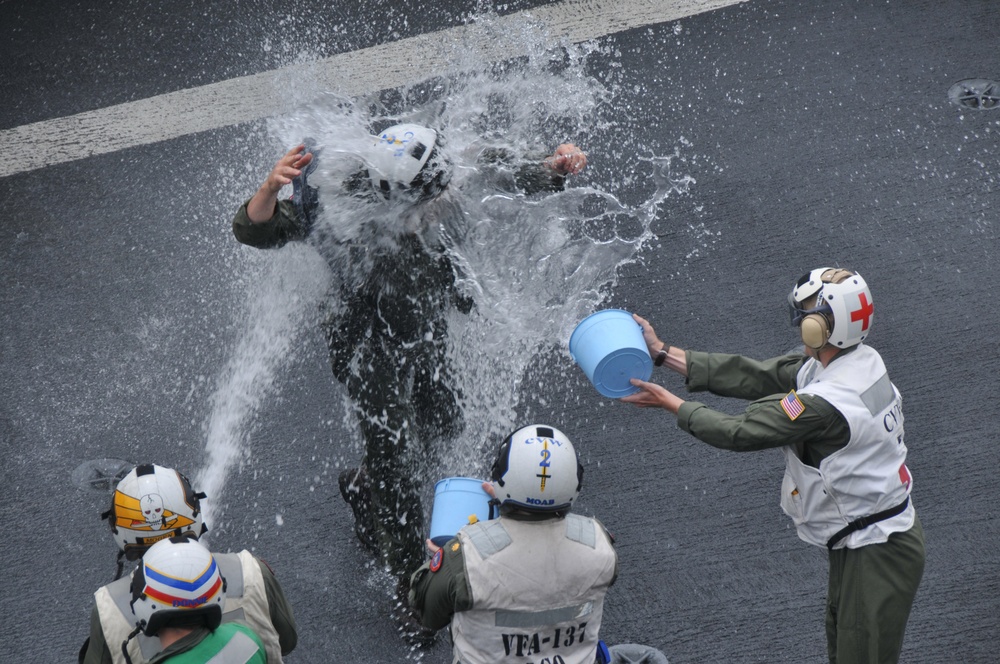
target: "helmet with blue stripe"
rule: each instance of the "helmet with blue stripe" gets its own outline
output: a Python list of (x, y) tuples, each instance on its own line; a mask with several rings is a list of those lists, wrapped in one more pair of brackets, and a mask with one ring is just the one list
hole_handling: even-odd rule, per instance
[(158, 541), (149, 548), (131, 579), (131, 606), (136, 619), (136, 627), (148, 636), (154, 636), (165, 626), (182, 627), (205, 626), (213, 630), (220, 625), (225, 604), (225, 581), (211, 552), (198, 542), (181, 536)]

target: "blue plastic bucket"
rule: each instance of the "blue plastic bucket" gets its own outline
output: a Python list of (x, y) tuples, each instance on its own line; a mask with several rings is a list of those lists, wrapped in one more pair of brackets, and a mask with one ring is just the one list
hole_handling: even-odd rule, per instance
[(477, 521), (485, 521), (489, 519), (489, 502), (491, 498), (482, 488), (483, 480), (464, 477), (454, 477), (439, 480), (435, 486), (435, 493), (431, 518), (430, 539), (438, 546), (444, 546), (462, 527)]
[(637, 378), (647, 382), (652, 374), (653, 363), (642, 335), (642, 328), (632, 317), (631, 313), (617, 309), (607, 309), (592, 314), (578, 324), (571, 336), (569, 343), (570, 353), (598, 391), (605, 397), (618, 398), (638, 392), (638, 388), (630, 384), (630, 378)]

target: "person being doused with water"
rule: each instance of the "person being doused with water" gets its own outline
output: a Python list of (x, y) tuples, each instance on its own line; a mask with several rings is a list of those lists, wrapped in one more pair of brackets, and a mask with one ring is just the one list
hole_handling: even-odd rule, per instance
[[(451, 193), (456, 165), (448, 156), (441, 133), (421, 125), (403, 124), (389, 127), (370, 138), (356, 156), (357, 166), (334, 185), (316, 187), (318, 156), (303, 143), (292, 148), (278, 160), (256, 193), (240, 207), (232, 223), (237, 241), (258, 248), (278, 248), (292, 241), (308, 241), (329, 261), (337, 282), (328, 299), (324, 327), (334, 377), (345, 386), (364, 441), (364, 454), (359, 467), (346, 469), (339, 477), (340, 492), (353, 510), (357, 539), (381, 559), (398, 582), (395, 616), (411, 636), (421, 631), (406, 603), (409, 573), (423, 561), (423, 509), (419, 500), (422, 482), (414, 468), (421, 459), (433, 458), (440, 441), (458, 437), (463, 429), (461, 395), (448, 367), (447, 318), (455, 312), (469, 314), (475, 300), (459, 287), (460, 274), (450, 252), (461, 239), (462, 209)], [(487, 193), (499, 191), (527, 195), (563, 190), (567, 176), (582, 171), (587, 157), (573, 144), (565, 143), (551, 153), (522, 159), (506, 148), (485, 148), (466, 169), (484, 177), (467, 179)], [(326, 219), (345, 213), (363, 219), (348, 231)], [(279, 201), (281, 188), (292, 184), (292, 197)]]

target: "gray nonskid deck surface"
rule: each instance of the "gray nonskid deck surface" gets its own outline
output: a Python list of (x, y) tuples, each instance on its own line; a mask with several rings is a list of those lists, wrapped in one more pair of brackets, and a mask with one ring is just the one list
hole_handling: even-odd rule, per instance
[[(994, 662), (1000, 592), (995, 480), (1000, 311), (990, 303), (996, 286), (1000, 111), (961, 106), (949, 98), (949, 88), (962, 79), (1000, 80), (1000, 4), (959, 0), (813, 3), (752, 0), (707, 13), (602, 37), (607, 56), (593, 66), (617, 68), (620, 116), (665, 154), (678, 150), (677, 169), (694, 179), (686, 195), (668, 198), (652, 228), (660, 236), (622, 273), (605, 304), (642, 313), (675, 346), (769, 357), (795, 347), (783, 302), (792, 281), (809, 268), (832, 263), (858, 269), (871, 285), (878, 315), (872, 338), (904, 397), (913, 498), (927, 535), (927, 567), (904, 644), (903, 662)], [(107, 496), (72, 486), (72, 471), (88, 459), (150, 456), (193, 472), (200, 466), (210, 399), (241, 328), (243, 280), (265, 268), (231, 239), (229, 218), (277, 154), (261, 122), (253, 121), (0, 178), (4, 215), (0, 228), (0, 520), (6, 528), (3, 643), (15, 662), (72, 660), (87, 631), (93, 591), (114, 575), (112, 540), (99, 516)], [(616, 537), (622, 574), (607, 598), (602, 634), (608, 642), (647, 642), (662, 649), (672, 662), (825, 662), (826, 552), (801, 542), (778, 506), (782, 461), (779, 451), (740, 455), (715, 450), (680, 431), (669, 416), (602, 399), (555, 349), (535, 366), (561, 377), (558, 391), (522, 405), (525, 417), (550, 421), (574, 436), (587, 468), (580, 510), (599, 517)], [(253, 3), (167, 3), (160, 10), (124, 0), (90, 8), (53, 2), (5, 2), (0, 53), (5, 64), (0, 131), (263, 72), (292, 63), (305, 41), (330, 32), (315, 54), (324, 56), (457, 26), (469, 10), (451, 1), (420, 12), (415, 2), (389, 13), (383, 2), (323, 3), (302, 1), (266, 8)], [(353, 538), (350, 512), (337, 493), (336, 474), (355, 457), (338, 442), (350, 437), (318, 328), (302, 332), (294, 367), (278, 373), (272, 393), (251, 419), (253, 446), (233, 468), (212, 533), (215, 548), (249, 547), (273, 566), (295, 608), (301, 639), (289, 662), (401, 662), (415, 659), (392, 629), (389, 590)], [(590, 152), (589, 177), (611, 192), (634, 155)], [(445, 635), (423, 661), (447, 660)], [(742, 406), (707, 396), (698, 399), (734, 413)], [(678, 377), (656, 374), (665, 386), (683, 390)], [(504, 12), (543, 4), (518, 2)]]

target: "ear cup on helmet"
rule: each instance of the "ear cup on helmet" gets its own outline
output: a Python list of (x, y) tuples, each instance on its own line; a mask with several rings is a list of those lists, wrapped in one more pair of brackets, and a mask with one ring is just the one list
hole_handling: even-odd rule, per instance
[(817, 350), (826, 345), (831, 333), (831, 329), (827, 317), (822, 314), (809, 314), (803, 318), (800, 327), (801, 338), (805, 346), (812, 349)]
[(509, 435), (501, 445), (498, 450), (498, 454), (494, 461), (491, 472), (491, 480), (500, 486), (504, 486), (504, 482), (503, 477), (507, 472), (509, 465), (509, 454), (511, 437)]

